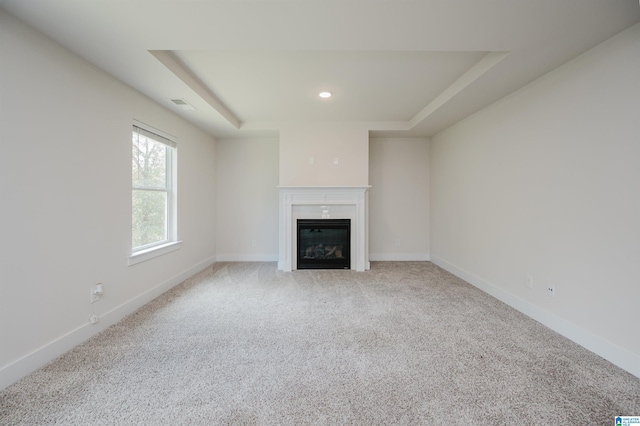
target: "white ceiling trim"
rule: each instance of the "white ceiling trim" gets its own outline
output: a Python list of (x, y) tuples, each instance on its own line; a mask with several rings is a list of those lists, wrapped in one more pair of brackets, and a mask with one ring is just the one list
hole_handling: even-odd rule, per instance
[[(437, 110), (508, 56), (510, 52), (489, 52), (437, 96), (412, 118), (407, 121), (377, 121), (367, 122), (367, 126), (372, 130), (384, 131), (405, 130), (410, 130), (420, 123), (424, 121)], [(177, 77), (181, 80), (231, 124), (237, 129), (248, 130), (278, 130), (284, 122), (262, 121), (241, 122), (207, 85), (197, 78), (194, 74), (172, 51), (164, 50), (150, 50), (149, 52), (155, 57)]]
[(439, 108), (479, 78), (508, 56), (509, 52), (489, 52), (477, 63), (466, 72), (432, 101), (409, 121), (409, 130), (418, 124), (426, 119)]
[(150, 50), (149, 52), (155, 57), (175, 75), (218, 112), (224, 118), (237, 129), (240, 129), (242, 123), (230, 110), (228, 107), (221, 102), (212, 90), (203, 83), (170, 51), (164, 50)]

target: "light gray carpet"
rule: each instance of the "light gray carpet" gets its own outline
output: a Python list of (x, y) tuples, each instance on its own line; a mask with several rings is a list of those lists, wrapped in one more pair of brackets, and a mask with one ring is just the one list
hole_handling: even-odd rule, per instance
[(615, 415), (640, 415), (640, 380), (428, 262), (376, 262), (368, 272), (336, 271), (301, 271), (286, 273), (277, 271), (275, 263), (218, 263), (183, 283), (125, 319), (0, 393), (0, 425), (70, 424), (77, 425), (298, 424), (464, 424), (469, 425), (536, 424), (611, 425)]

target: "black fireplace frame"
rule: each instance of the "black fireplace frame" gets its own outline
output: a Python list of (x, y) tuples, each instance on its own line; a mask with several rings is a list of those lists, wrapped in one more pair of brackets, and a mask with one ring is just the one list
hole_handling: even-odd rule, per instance
[[(296, 257), (297, 259), (297, 269), (351, 269), (351, 252), (350, 248), (351, 242), (351, 219), (297, 219), (296, 233), (297, 243)], [(346, 230), (347, 234), (347, 244), (342, 247), (342, 258), (309, 259), (301, 255), (302, 251), (300, 233), (301, 229), (337, 229)]]

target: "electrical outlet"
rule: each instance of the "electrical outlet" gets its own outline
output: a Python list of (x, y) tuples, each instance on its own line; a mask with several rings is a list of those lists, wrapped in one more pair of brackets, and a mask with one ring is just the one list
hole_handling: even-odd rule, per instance
[(531, 275), (527, 275), (525, 278), (525, 286), (530, 289), (533, 289), (533, 276)]
[(547, 288), (547, 295), (552, 298), (556, 297), (555, 296), (555, 287), (551, 285), (550, 284)]
[(399, 247), (401, 244), (401, 242), (399, 238), (396, 238), (395, 242), (395, 246)]
[(251, 243), (252, 247), (256, 247), (257, 246), (257, 242), (256, 240), (252, 240)]
[(101, 283), (97, 283), (94, 287), (91, 288), (90, 301), (92, 303), (94, 303), (98, 301), (101, 297), (103, 293), (103, 287)]

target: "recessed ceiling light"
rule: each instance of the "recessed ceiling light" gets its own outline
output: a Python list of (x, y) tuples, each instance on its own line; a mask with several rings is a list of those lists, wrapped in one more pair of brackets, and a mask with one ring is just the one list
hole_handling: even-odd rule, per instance
[(319, 95), (321, 98), (328, 98), (332, 96), (332, 93), (330, 92), (326, 92), (326, 91), (324, 92), (320, 92)]

